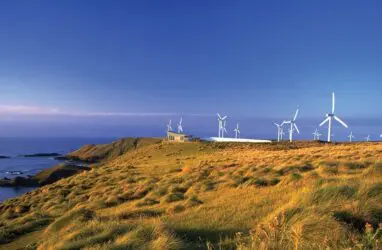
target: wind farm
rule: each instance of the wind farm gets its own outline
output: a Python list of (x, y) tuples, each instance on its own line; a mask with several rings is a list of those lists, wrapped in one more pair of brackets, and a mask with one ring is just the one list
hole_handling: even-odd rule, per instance
[[(236, 123), (236, 127), (232, 128), (232, 133), (228, 133), (227, 127), (231, 116), (225, 115), (220, 115), (220, 113), (216, 113), (218, 133), (217, 136), (207, 137), (203, 137), (202, 140), (216, 142), (231, 142), (254, 143), (260, 143), (283, 142), (285, 141), (284, 135), (285, 135), (284, 129), (286, 129), (288, 133), (287, 141), (291, 143), (297, 140), (310, 140), (308, 139), (295, 139), (300, 134), (300, 130), (296, 123), (300, 113), (299, 107), (294, 113), (291, 119), (286, 119), (279, 123), (275, 122), (273, 124), (276, 129), (276, 137), (268, 138), (247, 138), (243, 136), (239, 127), (239, 123)], [(327, 140), (324, 141), (320, 139), (322, 135), (316, 127), (313, 133), (313, 141), (329, 142), (334, 142), (335, 135), (333, 132), (334, 121), (346, 129), (350, 127), (340, 118), (335, 114), (336, 108), (336, 97), (334, 91), (331, 96), (331, 111), (325, 115), (327, 117), (317, 127), (324, 127), (327, 123)], [(339, 142), (355, 142), (355, 136), (352, 131), (341, 140), (339, 138)], [(177, 133), (183, 133), (182, 122), (182, 118), (181, 116), (177, 129)], [(370, 142), (371, 140), (371, 136), (369, 133), (367, 136), (363, 137), (361, 141)], [(167, 131), (172, 131), (171, 120), (167, 124)], [(378, 137), (382, 138), (382, 134)]]
[(77, 1), (1, 1), (0, 64), (0, 250), (299, 250), (382, 250), (382, 14), (382, 1), (127, 1), (119, 0)]

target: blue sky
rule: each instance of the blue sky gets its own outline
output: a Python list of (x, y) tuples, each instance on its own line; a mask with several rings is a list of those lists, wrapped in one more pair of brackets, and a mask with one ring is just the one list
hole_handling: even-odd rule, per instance
[[(18, 0), (0, 2), (0, 136), (103, 136), (162, 135), (167, 120), (184, 116), (185, 127), (194, 134), (205, 136), (215, 132), (216, 122), (214, 115), (217, 111), (230, 116), (228, 125), (233, 128), (238, 121), (248, 136), (272, 137), (274, 133), (273, 122), (289, 118), (298, 106), (301, 112), (302, 138), (308, 138), (330, 109), (330, 93), (335, 90), (337, 97), (337, 112), (356, 133), (363, 134), (372, 133), (376, 136), (382, 133), (382, 70), (382, 48), (381, 15), (382, 5), (380, 1), (170, 1), (77, 1)], [(349, 132), (338, 127), (334, 132), (341, 136)]]

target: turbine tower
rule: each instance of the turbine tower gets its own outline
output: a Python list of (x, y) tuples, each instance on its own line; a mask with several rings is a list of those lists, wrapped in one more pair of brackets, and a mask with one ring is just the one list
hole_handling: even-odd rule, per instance
[(299, 112), (299, 110), (297, 109), (295, 114), (292, 120), (288, 121), (285, 121), (280, 125), (283, 126), (283, 124), (290, 124), (289, 135), (289, 139), (291, 143), (293, 140), (293, 133), (295, 129), (299, 135), (300, 132), (296, 124), (296, 122), (295, 122), (298, 116)]
[(342, 125), (346, 128), (348, 128), (347, 124), (346, 124), (338, 117), (334, 114), (335, 110), (335, 93), (332, 93), (332, 108), (331, 113), (327, 114), (326, 115), (327, 118), (319, 125), (320, 127), (327, 123), (328, 121), (328, 142), (332, 141), (331, 140), (331, 132), (332, 122), (333, 118)]
[(274, 124), (277, 128), (277, 141), (280, 142), (280, 139), (281, 141), (284, 133), (283, 130), (283, 122), (282, 124), (274, 123)]
[(236, 127), (234, 130), (235, 134), (235, 138), (238, 139), (236, 138), (240, 138), (240, 134), (239, 125), (238, 123)]
[(169, 120), (169, 123), (167, 125), (167, 132), (169, 132), (173, 130), (171, 124), (171, 120)]
[(351, 132), (348, 137), (349, 138), (349, 142), (352, 142), (354, 140), (352, 139), (356, 137), (353, 135), (353, 132)]
[(284, 129), (281, 125), (280, 138), (281, 142), (283, 139), (284, 134), (285, 136)]
[(218, 119), (218, 137), (220, 138), (224, 138), (224, 133), (227, 132), (225, 128), (227, 116), (221, 117), (219, 113), (217, 113)]
[(183, 133), (182, 121), (182, 117), (181, 117), (179, 122), (177, 126), (177, 132), (179, 133)]
[(364, 138), (366, 141), (366, 142), (370, 142), (371, 141), (371, 137), (372, 136), (368, 135)]
[(315, 129), (314, 134), (313, 132), (314, 140), (319, 140), (321, 135), (318, 131), (318, 129)]

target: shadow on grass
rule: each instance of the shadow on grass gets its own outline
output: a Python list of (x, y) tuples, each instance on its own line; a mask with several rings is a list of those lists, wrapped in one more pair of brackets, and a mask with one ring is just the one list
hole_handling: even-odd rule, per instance
[(224, 244), (224, 249), (234, 249), (234, 242), (231, 246), (229, 239), (233, 239), (236, 233), (244, 230), (236, 229), (219, 230), (205, 229), (195, 229), (175, 228), (174, 231), (177, 236), (183, 239), (184, 242), (187, 242), (187, 249), (207, 249), (207, 242), (218, 249), (219, 249), (219, 245)]

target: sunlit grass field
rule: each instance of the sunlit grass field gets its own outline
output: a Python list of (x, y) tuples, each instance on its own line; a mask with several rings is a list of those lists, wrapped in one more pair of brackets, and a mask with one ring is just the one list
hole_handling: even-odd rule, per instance
[(91, 170), (46, 186), (17, 198), (9, 200), (0, 205), (0, 248), (9, 249), (25, 248), (30, 249), (233, 249), (382, 249), (382, 143), (329, 144), (314, 142), (301, 142), (264, 145), (246, 144), (228, 144), (193, 142), (181, 144), (162, 143), (145, 146), (96, 166)]

